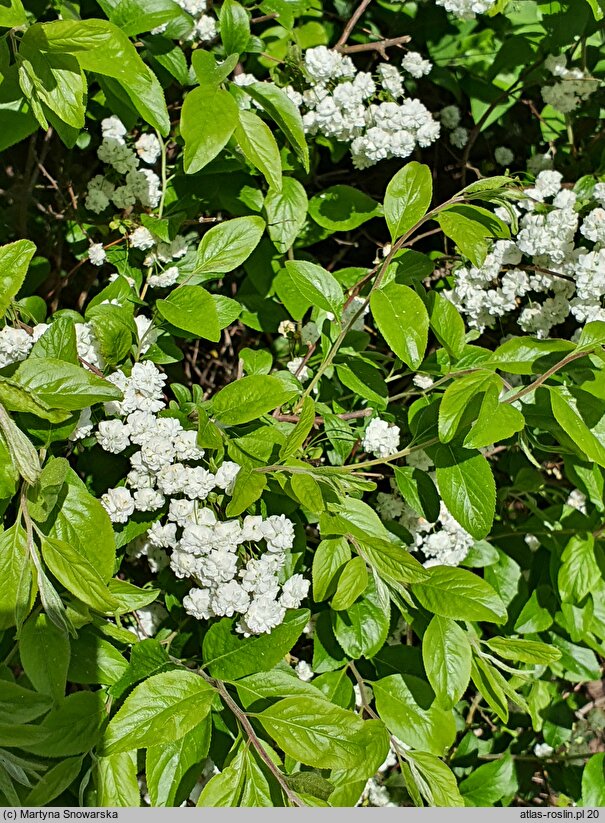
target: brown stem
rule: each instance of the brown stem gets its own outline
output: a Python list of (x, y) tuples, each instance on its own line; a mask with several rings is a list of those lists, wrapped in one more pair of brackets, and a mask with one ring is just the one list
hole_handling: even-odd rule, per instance
[(544, 383), (547, 379), (570, 363), (589, 354), (589, 351), (583, 351), (579, 352), (574, 352), (564, 358), (549, 369), (530, 384), (524, 387), (510, 397), (505, 399), (503, 402), (510, 404), (533, 391)]
[(400, 46), (411, 41), (411, 37), (407, 35), (403, 35), (398, 37), (384, 39), (382, 40), (348, 46), (335, 46), (334, 50), (342, 54), (351, 54), (372, 51), (377, 51), (385, 61), (389, 59), (386, 50), (391, 47)]
[(341, 47), (346, 43), (356, 24), (372, 0), (362, 0), (358, 7), (356, 8), (348, 22), (346, 24), (341, 36), (336, 44), (335, 49), (340, 51)]
[(235, 716), (241, 727), (245, 732), (250, 742), (273, 775), (291, 804), (297, 807), (307, 806), (288, 785), (284, 776), (267, 753), (250, 722), (248, 717), (231, 697), (222, 681), (209, 677), (202, 670), (198, 670), (198, 674), (217, 690), (225, 703)]
[[(371, 415), (374, 411), (370, 408), (365, 409), (352, 412), (334, 415), (342, 420), (357, 419), (366, 417)], [(280, 414), (276, 416), (276, 420), (283, 422), (288, 422), (297, 423), (300, 419), (300, 415), (288, 414)], [(325, 419), (321, 416), (315, 416), (314, 425), (322, 425)]]

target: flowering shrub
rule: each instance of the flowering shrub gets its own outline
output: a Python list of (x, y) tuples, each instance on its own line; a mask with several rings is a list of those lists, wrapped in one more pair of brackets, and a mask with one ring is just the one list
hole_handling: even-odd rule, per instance
[(605, 654), (605, 389), (605, 169), (600, 114), (603, 104), (602, 3), (595, 0), (434, 0), (401, 4), (206, 0), (10, 2), (1, 6), (2, 236), (0, 250), (0, 801), (9, 806), (415, 806), (605, 805), (602, 665)]

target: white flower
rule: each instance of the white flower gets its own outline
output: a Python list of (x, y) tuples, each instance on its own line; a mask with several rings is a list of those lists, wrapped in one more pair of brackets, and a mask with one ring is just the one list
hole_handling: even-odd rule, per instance
[(211, 593), (209, 589), (192, 588), (189, 592), (183, 599), (183, 605), (187, 613), (199, 620), (207, 620), (215, 614), (210, 607), (210, 601)]
[(89, 407), (82, 410), (81, 412), (74, 431), (70, 434), (68, 439), (73, 442), (86, 438), (91, 434), (94, 427), (91, 421), (91, 408)]
[(508, 147), (500, 146), (495, 149), (494, 153), (494, 157), (497, 164), (503, 167), (509, 167), (513, 163), (514, 159), (514, 154)]
[(174, 266), (171, 266), (159, 274), (151, 275), (148, 279), (148, 283), (151, 288), (167, 288), (173, 285), (177, 282), (180, 273), (178, 267)]
[(304, 54), (304, 63), (306, 71), (312, 81), (321, 82), (329, 81), (335, 77), (339, 76), (342, 61), (342, 57), (338, 52), (331, 50), (324, 46), (318, 46), (316, 47), (307, 49)]
[(93, 265), (97, 266), (101, 266), (105, 262), (107, 258), (105, 250), (102, 243), (95, 243), (90, 246), (88, 252), (88, 256), (89, 260)]
[(404, 57), (402, 61), (402, 68), (406, 70), (412, 77), (419, 78), (429, 73), (432, 68), (431, 62), (422, 58), (420, 54), (416, 52), (408, 52)]
[(135, 322), (140, 354), (145, 354), (157, 340), (159, 335), (159, 331), (153, 327), (153, 321), (142, 314), (135, 317)]
[(443, 108), (440, 112), (440, 120), (444, 127), (449, 130), (455, 129), (460, 124), (461, 118), (461, 113), (459, 108), (455, 105), (450, 105)]
[(138, 156), (145, 162), (149, 164), (155, 163), (161, 154), (161, 147), (158, 139), (156, 135), (149, 133), (145, 134), (142, 134), (135, 143), (135, 148)]
[(554, 753), (554, 749), (549, 744), (545, 743), (539, 743), (534, 746), (534, 753), (536, 757), (543, 758), (550, 757)]
[(295, 671), (299, 679), (304, 682), (308, 682), (314, 677), (314, 673), (312, 668), (305, 660), (300, 660), (295, 667)]
[(173, 436), (173, 443), (176, 459), (182, 461), (191, 461), (200, 460), (204, 455), (204, 450), (197, 447), (197, 432), (193, 430), (183, 430)]
[(238, 630), (245, 635), (269, 633), (274, 628), (282, 623), (285, 616), (285, 608), (272, 598), (267, 596), (261, 596), (253, 599), (246, 613), (239, 623)]
[(307, 596), (310, 585), (310, 581), (306, 579), (300, 574), (296, 574), (286, 580), (282, 587), (282, 592), (279, 600), (280, 604), (286, 608), (291, 608), (295, 609), (299, 607), (303, 599)]
[(219, 586), (214, 593), (212, 600), (212, 608), (216, 615), (231, 617), (235, 612), (240, 613), (245, 613), (250, 604), (250, 596), (237, 581), (232, 580)]
[(109, 489), (106, 493), (101, 496), (101, 502), (113, 523), (126, 523), (135, 510), (134, 500), (129, 490), (123, 487), (117, 487), (119, 488)]
[(434, 382), (433, 378), (427, 375), (417, 374), (413, 378), (413, 383), (419, 388), (423, 390), (427, 390), (432, 386)]
[(183, 527), (195, 523), (195, 515), (197, 508), (195, 501), (184, 498), (182, 499), (171, 499), (169, 507), (168, 518)]
[(307, 381), (311, 375), (309, 368), (305, 365), (303, 367), (304, 358), (301, 356), (297, 356), (291, 360), (286, 364), (289, 372), (294, 375), (303, 383)]
[(101, 161), (113, 167), (118, 173), (123, 174), (136, 170), (138, 163), (136, 156), (128, 146), (121, 140), (114, 138), (104, 138), (97, 151), (97, 155)]
[(272, 515), (264, 521), (261, 526), (261, 530), (269, 551), (272, 552), (280, 552), (292, 548), (294, 540), (294, 524), (283, 515)]
[(212, 17), (207, 15), (203, 15), (196, 21), (191, 35), (192, 39), (201, 42), (208, 42), (212, 40), (217, 36), (218, 32), (216, 20)]
[(583, 514), (587, 514), (586, 503), (586, 496), (579, 489), (574, 489), (569, 495), (567, 499), (567, 505), (577, 510)]
[(113, 140), (124, 142), (123, 138), (127, 133), (127, 129), (117, 116), (113, 115), (108, 118), (103, 119), (101, 122), (101, 129), (103, 138), (115, 139)]
[(603, 244), (605, 241), (605, 209), (601, 208), (595, 208), (585, 217), (580, 228), (580, 233), (589, 240)]
[(24, 360), (28, 355), (34, 341), (32, 337), (23, 329), (15, 329), (9, 326), (5, 326), (0, 332), (0, 368)]
[(159, 489), (167, 496), (183, 493), (188, 477), (187, 469), (182, 463), (174, 463), (176, 464), (163, 466), (158, 472), (156, 480)]
[(118, 420), (109, 420), (99, 422), (96, 438), (99, 444), (104, 450), (112, 453), (117, 454), (125, 450), (130, 444), (130, 431), (128, 426)]
[(536, 190), (541, 194), (543, 198), (551, 197), (557, 194), (561, 187), (562, 175), (560, 172), (549, 170), (543, 170), (537, 175), (535, 186)]
[(470, 19), (474, 18), (476, 14), (482, 14), (489, 10), (497, 0), (436, 0), (437, 5), (443, 6), (446, 10), (463, 19)]
[(170, 523), (163, 525), (156, 521), (150, 528), (147, 533), (149, 542), (154, 546), (161, 548), (175, 548), (177, 544), (176, 529), (176, 524)]
[(457, 126), (450, 134), (450, 141), (456, 148), (461, 149), (467, 144), (468, 140), (468, 131), (463, 127)]
[(144, 250), (151, 248), (155, 245), (155, 241), (154, 237), (148, 229), (141, 226), (134, 230), (134, 231), (129, 237), (130, 243), (133, 248)]
[(389, 63), (380, 63), (377, 68), (377, 72), (381, 84), (384, 90), (388, 92), (395, 98), (403, 96), (403, 81), (400, 73), (396, 66)]
[(185, 470), (185, 481), (183, 488), (185, 495), (191, 499), (197, 499), (204, 500), (216, 485), (214, 475), (207, 470), (201, 467), (187, 467)]
[(382, 458), (390, 456), (394, 454), (398, 451), (400, 442), (400, 430), (398, 426), (390, 424), (386, 421), (379, 418), (374, 418), (368, 425), (364, 433), (362, 444), (364, 450)]
[(236, 463), (229, 461), (224, 461), (217, 471), (214, 480), (216, 487), (222, 489), (228, 494), (232, 494), (236, 479), (241, 467)]
[(159, 491), (149, 488), (144, 488), (134, 492), (134, 500), (135, 508), (140, 511), (153, 511), (162, 507), (165, 502), (165, 498)]

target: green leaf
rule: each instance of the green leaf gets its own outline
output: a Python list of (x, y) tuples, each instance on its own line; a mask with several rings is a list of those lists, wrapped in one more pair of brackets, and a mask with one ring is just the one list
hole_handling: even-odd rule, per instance
[(298, 109), (283, 90), (272, 84), (266, 83), (253, 83), (245, 87), (245, 92), (251, 96), (267, 113), (272, 118), (284, 135), (301, 161), (305, 170), (309, 172), (309, 153), (301, 117)]
[(45, 757), (67, 757), (88, 752), (95, 746), (99, 738), (101, 726), (106, 717), (103, 692), (80, 691), (67, 696), (59, 707), (47, 714), (40, 725), (48, 732), (48, 737), (44, 741), (28, 746), (28, 750), (35, 754)]
[(13, 380), (0, 376), (0, 402), (7, 410), (20, 412), (31, 413), (46, 420), (56, 423), (66, 420), (69, 416), (68, 412), (57, 410), (52, 410), (48, 405), (31, 393), (19, 385)]
[(201, 286), (195, 285), (183, 285), (172, 291), (168, 298), (156, 300), (156, 306), (161, 315), (173, 326), (195, 336), (217, 342), (220, 338), (221, 332), (218, 319), (218, 315), (212, 295)]
[(506, 239), (511, 236), (507, 225), (492, 213), (478, 206), (456, 204), (448, 207), (438, 213), (435, 218), (441, 227), (446, 236), (453, 240), (463, 255), (469, 258), (474, 266), (481, 266), (487, 254), (489, 247), (488, 238), (492, 237)]
[(587, 807), (597, 808), (605, 806), (605, 754), (599, 753), (592, 756), (585, 766), (582, 775), (582, 800), (581, 805)]
[(285, 265), (289, 276), (302, 295), (313, 304), (326, 311), (331, 311), (339, 320), (342, 310), (344, 301), (342, 287), (330, 272), (322, 267), (306, 261), (294, 260), (288, 260)]
[(282, 169), (279, 148), (270, 128), (261, 118), (252, 111), (239, 110), (239, 123), (235, 130), (234, 135), (242, 152), (248, 161), (263, 174), (270, 188), (276, 191), (280, 191), (282, 187)]
[(513, 797), (518, 788), (513, 758), (508, 754), (504, 754), (499, 760), (479, 766), (472, 774), (460, 783), (459, 790), (467, 806), (493, 807), (499, 801), (506, 797)]
[(216, 274), (229, 273), (241, 265), (250, 255), (258, 244), (264, 231), (265, 223), (263, 219), (257, 216), (244, 216), (220, 223), (205, 233), (199, 245), (194, 273), (211, 273)]
[(436, 522), (439, 516), (440, 503), (438, 494), (433, 481), (429, 474), (411, 466), (394, 467), (397, 487), (405, 501), (421, 516), (431, 523)]
[(41, 523), (46, 521), (57, 502), (60, 494), (63, 490), (70, 467), (68, 461), (64, 458), (57, 458), (51, 457), (44, 466), (35, 485), (28, 490), (28, 511), (33, 520)]
[(25, 673), (36, 690), (43, 694), (48, 694), (57, 704), (64, 698), (70, 657), (70, 643), (67, 635), (50, 622), (45, 614), (37, 614), (29, 618), (22, 628), (20, 636), (20, 659)]
[(189, 783), (193, 783), (197, 774), (190, 781), (186, 779), (190, 770), (202, 763), (209, 749), (212, 725), (208, 717), (178, 740), (161, 746), (152, 746), (147, 749), (146, 758), (146, 779), (152, 806), (178, 806), (180, 800), (189, 790)]
[(203, 645), (203, 659), (212, 676), (226, 680), (235, 680), (260, 671), (269, 671), (293, 648), (309, 618), (309, 611), (305, 609), (288, 610), (284, 621), (269, 634), (243, 638), (233, 631), (233, 620), (225, 618), (210, 627), (204, 638)]
[(249, 422), (256, 419), (289, 401), (297, 395), (296, 391), (286, 387), (284, 383), (276, 377), (271, 375), (250, 375), (225, 386), (215, 395), (212, 404), (212, 411), (217, 420), (224, 425), (230, 426)]
[(99, 757), (97, 761), (97, 802), (108, 807), (137, 807), (141, 805), (141, 801), (137, 775), (137, 762), (136, 751), (124, 751), (104, 757)]
[(84, 627), (78, 631), (78, 637), (71, 640), (71, 656), (68, 673), (69, 682), (81, 684), (92, 684), (113, 685), (123, 676), (128, 667), (127, 662), (117, 649), (107, 640), (93, 632), (89, 627)]
[(569, 341), (561, 339), (544, 340), (528, 337), (519, 337), (507, 340), (496, 349), (486, 365), (494, 366), (501, 370), (516, 374), (524, 374), (529, 375), (543, 372), (560, 360), (568, 353), (574, 350), (575, 346)]
[(396, 355), (412, 369), (417, 369), (422, 362), (427, 344), (429, 320), (426, 308), (420, 297), (410, 287), (393, 282), (372, 292), (370, 300), (371, 311), (377, 325), (386, 342)]
[[(411, 748), (442, 756), (455, 738), (456, 731), (453, 713), (441, 708), (433, 701), (428, 708), (419, 705), (406, 681), (400, 674), (394, 674), (375, 682), (373, 686), (377, 711), (389, 730)], [(431, 701), (426, 696), (431, 693), (422, 680), (408, 676), (410, 683), (416, 686), (425, 705)]]
[(188, 19), (181, 9), (171, 0), (116, 0), (102, 0), (99, 4), (112, 22), (126, 34), (130, 37), (144, 33), (173, 21), (180, 21), (185, 20), (188, 24)]
[(380, 205), (372, 198), (352, 186), (344, 185), (337, 185), (324, 190), (312, 198), (309, 203), (309, 214), (318, 225), (333, 232), (340, 231), (350, 231), (356, 228), (382, 213)]
[(332, 608), (337, 611), (348, 609), (365, 590), (368, 584), (368, 575), (365, 561), (362, 557), (357, 556), (346, 563), (338, 580), (336, 591), (332, 599), (331, 604)]
[(492, 386), (485, 394), (478, 417), (470, 431), (466, 436), (463, 444), (465, 448), (481, 449), (502, 440), (507, 439), (524, 428), (525, 420), (522, 412), (511, 405), (499, 402), (497, 390)]
[(64, 760), (47, 771), (41, 779), (26, 796), (23, 802), (29, 806), (36, 807), (43, 807), (48, 805), (56, 798), (69, 788), (79, 774), (82, 766), (82, 757), (72, 757)]
[(0, 9), (0, 27), (7, 28), (19, 27), (27, 24), (27, 17), (24, 9), (21, 0), (9, 0), (8, 6), (4, 3)]
[(499, 656), (503, 658), (532, 665), (547, 665), (560, 659), (561, 655), (560, 650), (546, 643), (521, 639), (504, 637), (494, 637), (486, 641), (486, 645)]
[(291, 669), (287, 670), (277, 668), (271, 671), (254, 674), (237, 681), (236, 686), (238, 696), (243, 706), (247, 709), (258, 703), (266, 704), (273, 698), (285, 698), (299, 696), (310, 696), (317, 699), (322, 699), (322, 692), (312, 684), (301, 680)]
[(222, 61), (217, 63), (217, 56), (213, 53), (204, 50), (200, 48), (192, 51), (191, 56), (191, 63), (197, 79), (200, 85), (216, 89), (220, 86), (233, 70), (238, 62), (238, 54), (232, 54)]
[(267, 485), (267, 475), (255, 471), (251, 468), (242, 465), (239, 471), (235, 482), (231, 498), (226, 508), (226, 513), (228, 517), (233, 517), (241, 514), (260, 498)]
[(306, 191), (300, 182), (291, 176), (283, 177), (280, 189), (269, 189), (264, 201), (264, 208), (267, 220), (267, 225), (269, 236), (278, 251), (285, 254), (293, 245), (300, 233), (306, 219), (308, 203)]
[(115, 539), (111, 522), (106, 511), (100, 502), (91, 495), (84, 484), (73, 470), (69, 469), (56, 506), (45, 526), (49, 536), (70, 544), (77, 553), (87, 558), (104, 581), (108, 581), (113, 574), (115, 563)]
[(28, 550), (25, 530), (20, 525), (16, 524), (0, 533), (0, 578), (2, 582), (0, 589), (0, 630), (14, 626), (20, 614), (22, 618), (30, 611), (35, 595), (35, 588), (32, 592), (32, 569)]
[(434, 290), (427, 294), (427, 304), (431, 329), (439, 342), (445, 347), (449, 354), (456, 358), (461, 357), (465, 344), (465, 326), (461, 315), (452, 302)]
[(62, 360), (78, 365), (77, 342), (74, 321), (69, 317), (58, 316), (36, 342), (30, 351), (29, 358), (48, 358)]
[(200, 676), (191, 671), (180, 669), (161, 673), (151, 677), (136, 687), (110, 722), (105, 733), (103, 745), (105, 755), (174, 742), (182, 737), (204, 720), (208, 713), (215, 694), (214, 689)]
[(180, 131), (185, 142), (184, 169), (187, 174), (193, 174), (199, 171), (215, 158), (226, 145), (238, 124), (238, 109), (234, 98), (224, 89), (214, 89), (206, 87), (198, 87), (189, 92), (185, 98), (181, 112)]
[(413, 592), (423, 607), (434, 614), (458, 620), (484, 621), (502, 624), (506, 619), (506, 610), (500, 598), (492, 587), (484, 580), (472, 572), (460, 568), (443, 566), (435, 566), (428, 569), (429, 575), (428, 580), (413, 585)]
[(452, 708), (462, 697), (468, 686), (470, 678), (472, 657), (471, 647), (467, 634), (454, 620), (435, 615), (432, 619), (424, 634), (422, 642), (422, 657), (428, 680), (434, 691), (438, 702), (445, 708)]
[(351, 712), (332, 705), (325, 700), (308, 697), (294, 697), (281, 700), (256, 716), (266, 730), (286, 754), (303, 763), (318, 768), (346, 769), (355, 767), (364, 756), (364, 750), (361, 733), (363, 728), (363, 722), (358, 716)]
[(11, 302), (22, 286), (30, 263), (36, 251), (36, 247), (30, 240), (20, 240), (0, 247), (0, 319), (4, 316)]
[(246, 11), (239, 3), (234, 0), (226, 0), (221, 7), (219, 19), (220, 23), (220, 33), (226, 55), (234, 53), (240, 54), (245, 51), (250, 37), (250, 23), (248, 15)]
[(38, 453), (29, 439), (14, 422), (7, 413), (4, 407), (0, 403), (0, 435), (9, 452), (12, 464), (27, 484), (32, 485), (36, 483), (41, 471)]
[(484, 370), (479, 371), (454, 379), (449, 385), (443, 395), (439, 409), (439, 436), (441, 441), (445, 443), (451, 441), (455, 436), (459, 428), (463, 423), (471, 402), (476, 396), (484, 394), (492, 386), (498, 389), (501, 385), (501, 379), (492, 372)]
[(288, 435), (284, 444), (281, 448), (279, 455), (281, 460), (285, 460), (295, 454), (303, 445), (314, 425), (315, 421), (315, 404), (311, 397), (306, 397), (303, 403), (300, 413), (298, 421), (292, 430)]
[(463, 806), (464, 802), (459, 792), (456, 779), (454, 775), (447, 765), (436, 757), (426, 752), (415, 751), (406, 753), (406, 760), (410, 768), (411, 774), (416, 783), (418, 788), (430, 806), (441, 807), (456, 807)]
[(141, 116), (165, 136), (171, 129), (162, 88), (152, 71), (146, 66), (125, 33), (110, 22), (98, 19), (81, 20), (58, 20), (33, 26), (29, 31), (39, 26), (43, 33), (41, 48), (47, 52), (73, 54), (82, 69), (115, 79), (124, 90)]
[(52, 699), (47, 695), (37, 693), (6, 680), (0, 679), (0, 722), (16, 724), (29, 722), (48, 712), (52, 706)]
[(427, 211), (430, 205), (432, 197), (432, 179), (429, 167), (412, 161), (397, 172), (387, 186), (385, 195), (384, 206), (385, 217), (392, 241), (396, 240), (406, 234), (420, 221)]
[(444, 503), (457, 522), (477, 540), (483, 539), (490, 531), (494, 519), (496, 494), (495, 483), (489, 463), (482, 454), (448, 445), (440, 445), (434, 451), (437, 485)]
[(201, 792), (196, 805), (200, 807), (238, 807), (241, 796), (245, 774), (241, 768), (240, 761), (236, 758), (233, 763), (211, 778)]
[(29, 358), (22, 362), (14, 375), (14, 380), (49, 406), (70, 411), (81, 410), (97, 403), (120, 399), (123, 393), (113, 384), (95, 375), (83, 367), (60, 360), (50, 359)]
[(102, 613), (112, 613), (119, 605), (109, 590), (106, 583), (99, 573), (96, 566), (89, 560), (88, 556), (82, 553), (79, 546), (70, 544), (52, 537), (44, 536), (41, 541), (42, 555), (51, 572), (67, 590), (93, 609)]
[(591, 533), (574, 535), (567, 544), (561, 556), (561, 566), (558, 573), (558, 587), (563, 602), (578, 603), (588, 594), (592, 591), (595, 584), (602, 576), (595, 554), (595, 539)]
[[(550, 398), (554, 417), (564, 431), (587, 457), (601, 466), (605, 466), (605, 446), (595, 434), (592, 429), (603, 415), (602, 404), (586, 392), (581, 392), (580, 396), (575, 396), (566, 388), (562, 386), (549, 386)], [(591, 423), (590, 428), (587, 421)]]
[(383, 592), (379, 591), (374, 580), (370, 578), (365, 593), (346, 611), (331, 613), (333, 629), (336, 639), (346, 654), (353, 659), (357, 659), (363, 656), (369, 659), (381, 648), (387, 637), (389, 628), (390, 612), (388, 596), (384, 597)]
[(337, 572), (351, 559), (351, 553), (348, 541), (342, 537), (321, 540), (314, 553), (312, 567), (313, 599), (317, 602), (327, 599), (335, 590)]

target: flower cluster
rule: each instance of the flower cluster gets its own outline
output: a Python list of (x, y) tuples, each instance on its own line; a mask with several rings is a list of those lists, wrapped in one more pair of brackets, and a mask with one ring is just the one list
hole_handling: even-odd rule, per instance
[(127, 141), (127, 129), (117, 116), (113, 116), (103, 120), (101, 126), (103, 138), (97, 152), (99, 159), (113, 169), (112, 180), (109, 176), (95, 175), (89, 182), (85, 204), (86, 208), (98, 214), (107, 209), (111, 202), (119, 209), (132, 208), (137, 202), (146, 208), (155, 208), (161, 199), (161, 181), (158, 175), (149, 168), (140, 168), (140, 161), (152, 165), (157, 161), (162, 151), (158, 138), (151, 134), (142, 134), (132, 147)]
[[(481, 331), (495, 326), (501, 318), (518, 311), (518, 324), (523, 331), (544, 338), (570, 315), (580, 324), (595, 320), (605, 320), (602, 296), (605, 292), (605, 183), (595, 184), (588, 210), (580, 207), (576, 193), (561, 187), (562, 175), (557, 171), (546, 170), (539, 173), (534, 187), (525, 191), (526, 199), (520, 200), (515, 210), (519, 228), (511, 240), (497, 240), (481, 266), (463, 266), (455, 271), (455, 286), (447, 295), (466, 318), (469, 325)], [(504, 220), (510, 220), (509, 211), (499, 208), (496, 213)]]
[(436, 0), (437, 5), (444, 7), (446, 11), (453, 13), (456, 16), (463, 19), (473, 19), (478, 14), (482, 14), (488, 12), (497, 0)]
[[(50, 326), (44, 323), (39, 323), (30, 331), (23, 328), (14, 328), (7, 325), (0, 330), (0, 368), (25, 360), (34, 344), (39, 340)], [(91, 365), (97, 368), (103, 368), (104, 362), (96, 337), (90, 323), (75, 323), (74, 326), (76, 335), (77, 353), (85, 365)]]
[[(403, 500), (397, 490), (395, 482), (391, 480), (391, 493), (379, 492), (377, 496), (377, 511), (386, 520), (396, 520), (408, 530), (414, 540), (409, 551), (419, 552), (425, 557), (424, 565), (428, 567), (439, 565), (457, 566), (464, 560), (475, 541), (471, 535), (463, 529), (453, 517), (443, 502), (440, 503), (440, 508), (438, 520), (431, 523), (421, 516)], [(432, 462), (423, 450), (408, 455), (407, 464), (426, 471), (432, 467)]]
[[(427, 147), (439, 137), (439, 125), (433, 118), (429, 110), (416, 98), (405, 98), (404, 77), (397, 67), (389, 63), (378, 64), (375, 78), (370, 73), (357, 71), (351, 59), (323, 46), (306, 49), (304, 57), (304, 72), (309, 85), (301, 94), (290, 87), (286, 90), (294, 103), (301, 109), (305, 131), (311, 135), (321, 135), (350, 145), (353, 162), (356, 168), (362, 169), (373, 165), (381, 160), (393, 157), (407, 158), (417, 146)], [(408, 52), (402, 60), (401, 68), (415, 79), (431, 71), (431, 63), (414, 52)]]
[(565, 55), (549, 55), (545, 61), (545, 67), (557, 81), (552, 85), (544, 86), (541, 91), (544, 102), (563, 113), (569, 113), (575, 110), (579, 105), (590, 97), (599, 88), (599, 81), (590, 77), (584, 70), (577, 68), (567, 68)]
[[(298, 607), (308, 591), (309, 582), (297, 573), (285, 579), (284, 569), (294, 538), (294, 524), (283, 515), (247, 516), (242, 519), (221, 520), (218, 515), (221, 499), (232, 494), (240, 466), (226, 460), (214, 471), (203, 465), (204, 451), (197, 446), (197, 431), (185, 429), (175, 417), (158, 415), (164, 408), (163, 389), (166, 378), (150, 361), (134, 363), (129, 376), (119, 369), (107, 378), (123, 392), (123, 399), (105, 404), (105, 411), (110, 418), (99, 422), (95, 437), (102, 449), (112, 454), (128, 452), (131, 467), (124, 485), (110, 489), (100, 498), (113, 523), (126, 524), (135, 512), (151, 512), (156, 518), (143, 543), (133, 545), (134, 556), (147, 555), (152, 569), (157, 570), (169, 564), (177, 578), (190, 578), (197, 584), (182, 600), (186, 611), (198, 619), (206, 620), (212, 617), (240, 615), (238, 630), (245, 635), (269, 632), (283, 621), (287, 609)], [(169, 560), (165, 549), (172, 550)]]
[(365, 451), (373, 454), (377, 457), (383, 458), (388, 457), (396, 453), (399, 449), (400, 437), (400, 430), (398, 426), (390, 424), (386, 421), (379, 418), (374, 418), (369, 423), (365, 430), (362, 442), (362, 446)]

